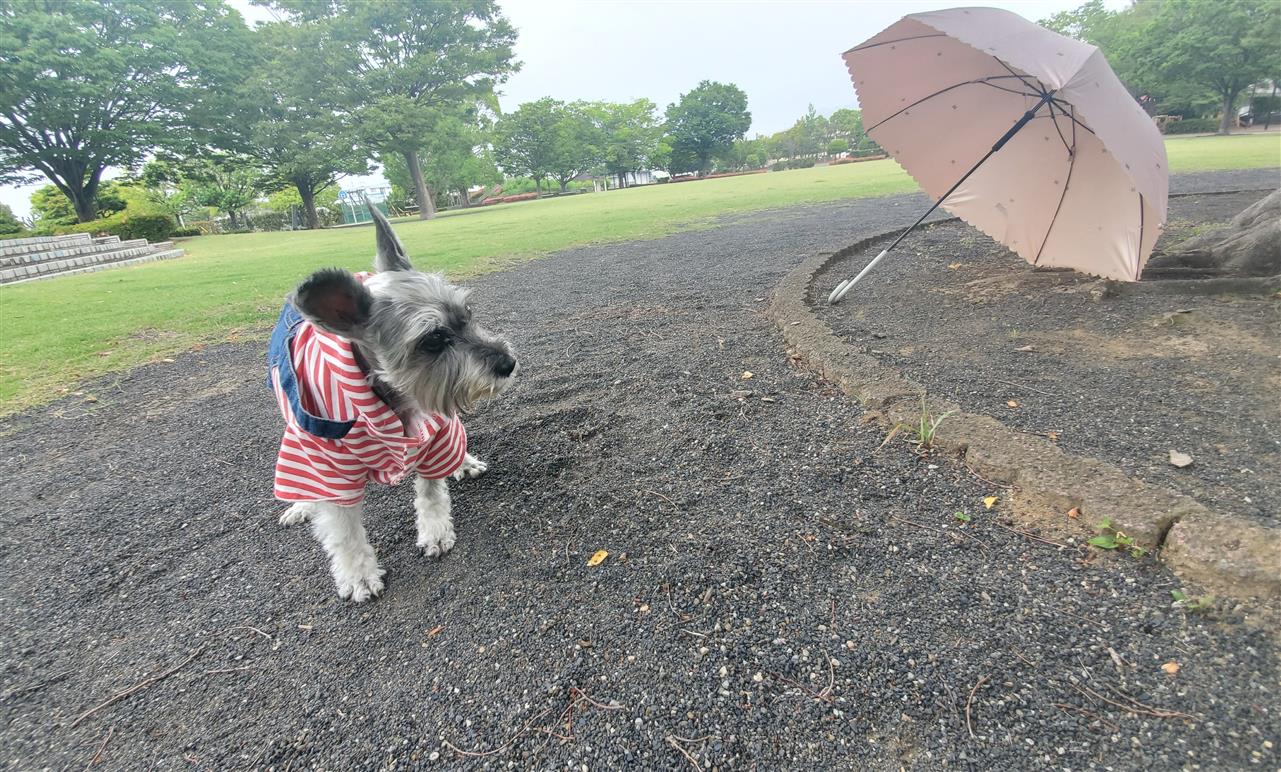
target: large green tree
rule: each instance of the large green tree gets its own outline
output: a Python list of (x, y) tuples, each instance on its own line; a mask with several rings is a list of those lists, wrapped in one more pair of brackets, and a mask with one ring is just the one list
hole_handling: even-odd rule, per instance
[(607, 174), (617, 177), (619, 187), (626, 187), (627, 175), (651, 166), (662, 136), (662, 126), (656, 115), (656, 105), (648, 99), (640, 99), (629, 103), (614, 103), (598, 102), (587, 105), (585, 110), (595, 123), (597, 130), (598, 160)]
[(235, 144), (251, 155), (266, 174), (265, 188), (269, 191), (291, 186), (298, 191), (307, 228), (322, 227), (316, 208), (316, 195), (346, 175), (368, 173), (368, 153), (359, 145), (356, 128), (349, 113), (343, 111), (343, 52), (322, 27), (281, 22), (260, 26), (255, 35), (259, 40), (254, 73), (243, 89), (243, 111), (236, 120), (244, 126)]
[(220, 0), (0, 0), (0, 182), (19, 183), (46, 177), (69, 199), (80, 222), (95, 219), (94, 200), (107, 167), (136, 165), (155, 147), (195, 146), (207, 141), (213, 116), (219, 114), (242, 71), (238, 51), (250, 34), (239, 14)]
[(0, 235), (9, 236), (22, 233), (25, 229), (23, 222), (15, 215), (10, 207), (0, 203)]
[(517, 110), (502, 117), (496, 125), (495, 151), (498, 162), (508, 174), (532, 177), (538, 183), (547, 178), (557, 180), (562, 191), (567, 189), (569, 181), (598, 165), (600, 156), (600, 135), (586, 103), (567, 104), (548, 97), (533, 102), (522, 104)]
[(188, 199), (197, 205), (209, 207), (228, 215), (232, 229), (237, 229), (245, 224), (241, 217), (244, 210), (254, 203), (264, 186), (264, 177), (252, 158), (240, 155), (216, 154), (189, 160), (182, 168), (183, 191)]
[(672, 149), (673, 162), (687, 159), (692, 171), (705, 172), (710, 168), (712, 160), (732, 144), (734, 140), (742, 138), (751, 124), (751, 115), (747, 108), (747, 98), (744, 92), (735, 85), (702, 80), (692, 91), (681, 95), (677, 103), (668, 106), (666, 113), (666, 126)]
[(346, 50), (349, 102), (362, 143), (381, 154), (396, 153), (404, 158), (420, 203), (420, 218), (429, 219), (435, 212), (421, 160), (433, 134), (442, 120), (473, 104), (494, 104), (493, 89), (518, 68), (513, 51), (516, 33), (493, 0), (380, 0), (374, 3), (369, 0), (280, 0), (272, 4), (291, 13), (304, 25), (321, 25)]
[(1238, 98), (1245, 89), (1281, 70), (1281, 3), (1271, 0), (1163, 0), (1143, 39), (1151, 46), (1142, 53), (1147, 67), (1163, 79), (1195, 84), (1218, 97), (1221, 109), (1220, 133), (1228, 134), (1234, 123)]

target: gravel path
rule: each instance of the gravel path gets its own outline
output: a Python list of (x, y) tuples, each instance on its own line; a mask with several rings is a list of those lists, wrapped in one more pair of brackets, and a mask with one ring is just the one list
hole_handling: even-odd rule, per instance
[[(979, 500), (994, 490), (945, 459), (920, 459), (867, 425), (853, 402), (790, 365), (763, 311), (772, 285), (802, 257), (908, 221), (920, 202), (914, 195), (759, 214), (654, 241), (566, 251), (477, 281), (477, 310), (511, 333), (526, 369), (518, 388), (469, 423), (474, 450), (492, 464), (489, 476), (454, 486), (459, 544), (440, 562), (415, 554), (409, 488), (374, 490), (368, 501), (370, 534), (391, 580), (383, 598), (360, 607), (336, 599), (319, 549), (305, 531), (279, 528), (269, 486), (279, 422), (263, 383), (260, 345), (216, 347), (91, 385), (92, 404), (73, 398), (0, 425), (2, 494), (0, 759), (12, 769), (83, 767), (96, 757), (110, 769), (352, 768), (589, 768), (820, 769), (1240, 768), (1254, 761), (1277, 766), (1277, 643), (1231, 607), (1193, 615), (1169, 606), (1175, 579), (1157, 564), (1059, 549), (1001, 529), (1001, 506), (986, 512)], [(99, 702), (178, 666), (175, 672), (75, 722)], [(611, 553), (599, 568), (584, 565), (598, 548)], [(1159, 710), (1118, 708), (1130, 698)], [(961, 533), (954, 511), (973, 516)]]
[[(1051, 436), (1066, 451), (1101, 458), (1142, 479), (1180, 491), (1213, 508), (1281, 525), (1281, 406), (1276, 399), (1281, 341), (1281, 305), (1263, 295), (1165, 295), (1160, 285), (1100, 301), (1090, 295), (1097, 283), (1076, 273), (1037, 274), (1002, 247), (962, 222), (930, 226), (911, 239), (908, 252), (884, 264), (848, 303), (828, 307), (824, 298), (833, 285), (857, 271), (880, 247), (831, 263), (816, 279), (812, 301), (820, 317), (854, 346), (870, 351), (930, 391), (957, 401), (965, 410), (994, 416), (1024, 431)], [(1265, 194), (1250, 192), (1172, 198), (1167, 236), (1186, 239), (1196, 225), (1225, 222)], [(1170, 449), (1193, 455), (1195, 465), (1180, 470), (1168, 463)]]

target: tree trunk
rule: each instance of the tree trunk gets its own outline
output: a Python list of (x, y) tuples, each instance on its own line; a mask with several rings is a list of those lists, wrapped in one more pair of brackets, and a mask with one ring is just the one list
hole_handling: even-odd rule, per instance
[(564, 180), (559, 180), (558, 178), (558, 182), (560, 187), (560, 192), (563, 193), (567, 192), (568, 179)]
[(235, 210), (229, 210), (230, 225), (232, 230), (236, 230), (239, 227)]
[(1181, 268), (1215, 276), (1275, 276), (1281, 273), (1281, 190), (1277, 190), (1241, 212), (1227, 226), (1191, 238), (1177, 245), (1168, 253), (1154, 256), (1148, 267), (1175, 275)]
[(626, 187), (626, 181), (625, 172), (621, 171), (617, 173), (618, 185), (619, 189), (622, 189)]
[(466, 187), (460, 187), (458, 192), (459, 192), (461, 200), (461, 207), (466, 209), (471, 207), (468, 191)]
[(436, 211), (435, 204), (430, 191), (426, 183), (416, 151), (403, 153), (413, 184), (420, 211), (419, 218), (423, 220), (434, 218)]
[(302, 203), (303, 211), (307, 229), (318, 229), (321, 227), (315, 204), (315, 192), (309, 184), (300, 183), (296, 183), (296, 187), (299, 193)]
[(1270, 130), (1271, 117), (1276, 107), (1277, 84), (1275, 78), (1272, 83), (1272, 91), (1271, 96), (1266, 113), (1264, 131)]
[(1222, 107), (1223, 110), (1221, 122), (1218, 134), (1223, 135), (1229, 134), (1235, 121), (1234, 109), (1236, 94), (1234, 91), (1229, 93), (1224, 93)]

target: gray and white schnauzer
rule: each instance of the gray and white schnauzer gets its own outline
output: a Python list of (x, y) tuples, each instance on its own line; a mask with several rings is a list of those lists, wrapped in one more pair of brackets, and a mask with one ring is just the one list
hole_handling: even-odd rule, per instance
[(356, 274), (337, 268), (318, 271), (300, 284), (286, 302), (271, 339), (268, 377), (286, 424), (275, 469), (275, 497), (293, 504), (279, 520), (285, 526), (311, 520), (314, 533), (329, 556), (339, 595), (360, 603), (382, 592), (384, 574), (362, 524), (362, 502), (368, 481), (392, 484), (414, 474), (417, 544), (429, 556), (443, 555), (455, 545), (447, 478), (475, 477), (488, 466), (466, 452), (466, 433), (458, 416), (507, 389), (519, 368), (509, 343), (474, 322), (467, 291), (449, 283), (440, 275), (415, 271), (387, 220), (372, 206), (377, 246), (374, 273)]

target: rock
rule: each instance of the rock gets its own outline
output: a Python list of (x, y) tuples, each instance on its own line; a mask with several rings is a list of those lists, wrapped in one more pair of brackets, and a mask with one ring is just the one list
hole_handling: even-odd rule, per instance
[(1172, 449), (1169, 452), (1169, 463), (1178, 468), (1185, 468), (1191, 465), (1194, 460), (1192, 456)]

